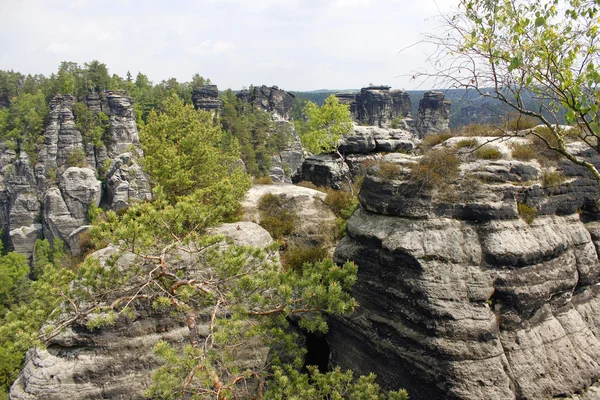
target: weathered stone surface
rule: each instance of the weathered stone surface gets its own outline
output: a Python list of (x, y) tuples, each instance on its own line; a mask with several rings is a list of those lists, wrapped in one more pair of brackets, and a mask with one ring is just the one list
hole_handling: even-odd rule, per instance
[[(348, 234), (335, 249), (336, 262), (352, 260), (358, 264), (358, 280), (353, 292), (361, 307), (356, 315), (331, 321), (329, 334), (332, 362), (360, 373), (375, 372), (381, 384), (388, 388), (407, 388), (412, 399), (446, 398), (451, 399), (529, 399), (565, 397), (584, 391), (582, 398), (594, 398), (595, 389), (586, 389), (600, 378), (600, 297), (598, 253), (594, 244), (600, 236), (599, 222), (583, 223), (577, 210), (591, 210), (586, 219), (596, 216), (591, 200), (598, 190), (579, 169), (562, 168), (568, 179), (553, 189), (539, 184), (542, 167), (537, 163), (512, 160), (507, 150), (502, 161), (467, 160), (460, 166), (460, 176), (445, 189), (424, 190), (411, 181), (409, 164), (418, 162), (418, 157), (396, 154), (385, 155), (384, 161), (398, 165), (398, 175), (393, 178), (379, 176), (376, 167), (370, 168), (359, 195), (361, 207), (348, 221)], [(530, 225), (519, 217), (516, 204), (524, 202), (539, 211)]]
[(192, 94), (192, 100), (196, 109), (200, 109), (205, 111), (214, 112), (219, 112), (222, 106), (222, 102), (219, 98), (219, 93), (217, 85), (206, 85), (194, 90)]
[(10, 100), (7, 94), (0, 94), (0, 109), (7, 108), (11, 107), (10, 106)]
[[(289, 121), (291, 117), (292, 108), (293, 104), (294, 94), (280, 89), (276, 86), (268, 87), (264, 85), (253, 87), (249, 97), (250, 102), (253, 106), (265, 111), (272, 113), (277, 119)], [(249, 98), (245, 92), (239, 97), (243, 100)]]
[(401, 90), (390, 90), (390, 86), (371, 86), (360, 89), (362, 90), (356, 94), (350, 93), (334, 93), (341, 104), (349, 104), (352, 116), (358, 124), (383, 127), (389, 127), (394, 120), (399, 121), (404, 118), (410, 117), (412, 108), (409, 94)]
[[(48, 400), (113, 398), (118, 399), (144, 399), (143, 394), (150, 384), (152, 375), (161, 364), (153, 353), (154, 345), (162, 339), (178, 347), (187, 343), (189, 333), (183, 317), (175, 317), (168, 311), (158, 311), (142, 301), (131, 303), (133, 317), (120, 317), (114, 325), (91, 331), (85, 326), (86, 320), (79, 321), (51, 340), (47, 349), (31, 349), (27, 355), (24, 369), (11, 388), (10, 399), (15, 400), (44, 399)], [(248, 221), (235, 224), (226, 224), (216, 232), (232, 238), (236, 244), (265, 246), (272, 243), (270, 235), (259, 226)], [(266, 361), (267, 349), (259, 345), (252, 345), (240, 352), (244, 365), (262, 365)], [(184, 251), (173, 256), (181, 270), (190, 274), (203, 273), (194, 269), (194, 258)], [(145, 261), (130, 253), (122, 253), (116, 262), (119, 268), (128, 269), (134, 262), (141, 266)], [(198, 331), (205, 336), (210, 322), (210, 309), (198, 316)], [(93, 254), (103, 263), (117, 251), (115, 247), (108, 247)]]
[(108, 105), (110, 109), (110, 127), (109, 132), (111, 140), (107, 145), (107, 154), (110, 159), (115, 159), (118, 155), (136, 150), (140, 148), (138, 132), (133, 105), (133, 100), (129, 97), (112, 93), (107, 96)]
[(95, 174), (92, 170), (85, 168), (72, 167), (67, 169), (60, 179), (59, 186), (48, 189), (44, 196), (43, 209), (43, 215), (44, 237), (52, 241), (59, 239), (69, 245), (69, 237), (76, 230), (87, 223), (87, 213), (90, 206), (98, 206), (100, 202), (100, 188), (101, 182), (96, 179)]
[(335, 154), (326, 154), (324, 155), (316, 155), (307, 157), (302, 165), (302, 172), (296, 181), (309, 181), (318, 186), (331, 187), (335, 189), (340, 189), (349, 186), (351, 181), (351, 177), (349, 168), (346, 163)]
[(96, 179), (95, 172), (88, 168), (70, 167), (62, 174), (59, 180), (59, 188), (70, 213), (74, 218), (83, 220), (87, 218), (88, 208), (92, 205), (96, 207), (99, 206), (101, 194), (101, 182)]
[(449, 119), (451, 108), (450, 100), (446, 100), (444, 95), (442, 92), (434, 91), (425, 92), (419, 103), (418, 114), (416, 120), (416, 128), (419, 135), (422, 138), (428, 135), (442, 132), (449, 131)]
[[(5, 239), (8, 239), (9, 248), (30, 256), (37, 238), (60, 239), (76, 248), (72, 231), (86, 223), (87, 211), (91, 204), (97, 205), (102, 196), (105, 200), (105, 206), (115, 209), (123, 208), (133, 201), (150, 199), (150, 190), (148, 182), (139, 165), (133, 159), (141, 153), (132, 99), (119, 92), (108, 92), (101, 94), (91, 93), (79, 99), (95, 113), (103, 112), (108, 115), (110, 124), (106, 144), (96, 148), (92, 143), (85, 143), (81, 134), (76, 128), (73, 110), (76, 99), (69, 95), (56, 95), (50, 104), (49, 121), (44, 133), (44, 143), (38, 148), (37, 165), (33, 166), (28, 154), (22, 149), (10, 147), (5, 143), (0, 144), (0, 227), (5, 228)], [(72, 167), (69, 157), (80, 151), (85, 155), (83, 162), (87, 168)], [(105, 174), (106, 165), (111, 165), (104, 194), (96, 175)], [(40, 230), (42, 201), (45, 205), (43, 212), (43, 236)]]
[(272, 166), (269, 175), (273, 182), (290, 183), (295, 180), (301, 171), (301, 167), (305, 158), (304, 151), (298, 134), (292, 122), (278, 120), (276, 122), (276, 130), (272, 135), (283, 135), (288, 139), (280, 152), (272, 157)]
[(151, 200), (151, 191), (149, 182), (141, 167), (135, 160), (130, 153), (125, 153), (116, 157), (106, 173), (106, 203), (110, 209), (119, 210), (128, 206), (133, 202), (147, 200)]
[(39, 163), (44, 166), (44, 171), (47, 175), (51, 171), (56, 173), (58, 169), (64, 167), (70, 154), (77, 152), (85, 152), (82, 135), (75, 127), (73, 112), (75, 100), (72, 95), (56, 95), (50, 103), (50, 110), (49, 121), (45, 131), (45, 141), (39, 155)]
[(293, 236), (290, 240), (292, 245), (305, 246), (318, 245), (333, 249), (336, 215), (324, 203), (325, 193), (313, 189), (287, 184), (274, 184), (272, 185), (254, 185), (248, 192), (242, 204), (244, 214), (243, 219), (247, 221), (260, 222), (260, 214), (258, 208), (258, 204), (261, 197), (268, 193), (281, 197), (292, 211), (297, 215), (296, 226)]
[(376, 147), (373, 131), (365, 128), (375, 128), (373, 127), (365, 127), (355, 126), (354, 130), (351, 134), (343, 136), (338, 143), (338, 151), (342, 154), (365, 154), (374, 151)]

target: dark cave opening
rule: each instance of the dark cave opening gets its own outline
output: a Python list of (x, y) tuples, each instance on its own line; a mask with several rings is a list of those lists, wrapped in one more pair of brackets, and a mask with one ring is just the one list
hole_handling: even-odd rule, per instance
[(319, 332), (312, 333), (305, 331), (303, 331), (306, 341), (306, 346), (307, 352), (304, 365), (301, 372), (307, 372), (307, 366), (314, 365), (318, 367), (319, 372), (324, 373), (329, 372), (329, 362), (330, 350), (327, 339), (327, 335)]

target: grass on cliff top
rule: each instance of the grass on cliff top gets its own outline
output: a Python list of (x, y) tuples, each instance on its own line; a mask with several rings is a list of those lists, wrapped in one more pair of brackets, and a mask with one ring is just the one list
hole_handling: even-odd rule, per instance
[(460, 170), (460, 161), (456, 156), (454, 151), (447, 149), (441, 149), (439, 150), (432, 150), (425, 154), (418, 163), (411, 166), (411, 180), (426, 189), (440, 189), (452, 183), (458, 178)]
[(272, 238), (276, 240), (281, 240), (285, 236), (291, 235), (296, 230), (297, 216), (294, 210), (287, 206), (286, 201), (280, 196), (274, 195), (270, 193), (267, 193), (259, 199), (258, 207), (260, 218), (260, 225), (271, 234)]

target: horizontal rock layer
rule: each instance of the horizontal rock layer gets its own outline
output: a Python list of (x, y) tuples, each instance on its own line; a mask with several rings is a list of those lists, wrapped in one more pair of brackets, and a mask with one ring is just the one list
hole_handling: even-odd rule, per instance
[[(359, 312), (348, 318), (332, 320), (329, 336), (333, 363), (362, 373), (375, 372), (380, 383), (388, 389), (407, 388), (412, 399), (448, 398), (453, 399), (533, 399), (572, 395), (584, 391), (600, 378), (600, 308), (599, 263), (595, 245), (599, 234), (595, 201), (599, 187), (583, 170), (564, 164), (560, 167), (567, 179), (554, 187), (544, 187), (540, 180), (544, 169), (536, 161), (524, 162), (511, 159), (509, 152), (497, 161), (474, 160), (461, 164), (459, 177), (443, 188), (425, 189), (412, 179), (410, 166), (419, 158), (397, 154), (385, 156), (383, 161), (397, 166), (397, 176), (380, 173), (376, 166), (371, 168), (359, 194), (360, 206), (348, 222), (348, 234), (335, 249), (336, 262), (355, 261), (359, 267), (358, 280), (353, 292), (360, 305)], [(519, 203), (537, 211), (537, 217), (529, 224), (519, 216)]]

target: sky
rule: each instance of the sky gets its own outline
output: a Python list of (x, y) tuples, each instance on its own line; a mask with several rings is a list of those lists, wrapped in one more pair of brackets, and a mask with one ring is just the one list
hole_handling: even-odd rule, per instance
[(442, 22), (439, 16), (447, 13), (457, 5), (457, 0), (141, 0), (0, 0), (0, 69), (48, 75), (56, 71), (61, 61), (87, 62), (97, 60), (106, 64), (110, 72), (124, 77), (129, 70), (134, 77), (139, 71), (145, 74), (155, 83), (174, 77), (181, 82), (190, 81), (193, 74), (198, 73), (224, 89), (238, 89), (252, 85), (276, 85), (286, 90), (351, 89), (370, 85), (387, 85), (400, 89), (429, 89), (425, 83), (411, 79), (413, 73), (426, 65), (431, 48), (419, 42), (424, 34), (433, 32)]

